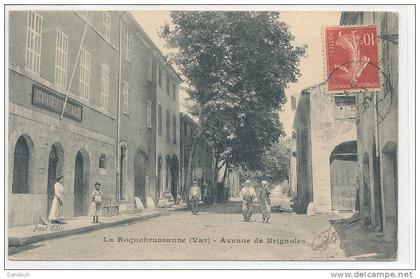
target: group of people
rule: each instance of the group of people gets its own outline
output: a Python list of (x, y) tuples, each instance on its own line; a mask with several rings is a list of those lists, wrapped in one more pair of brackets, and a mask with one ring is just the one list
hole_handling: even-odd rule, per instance
[[(63, 217), (64, 191), (64, 187), (62, 183), (63, 175), (57, 175), (57, 181), (54, 185), (54, 196), (48, 218), (51, 223), (62, 223)], [(249, 222), (251, 218), (253, 209), (253, 202), (257, 197), (256, 191), (252, 186), (250, 180), (246, 180), (243, 187), (240, 192), (240, 196), (242, 200), (242, 205), (243, 219), (245, 222)], [(262, 215), (263, 222), (267, 224), (270, 218), (271, 208), (270, 195), (271, 193), (267, 181), (261, 181), (261, 188), (258, 195), (258, 199)], [(102, 208), (103, 193), (100, 189), (101, 187), (100, 183), (96, 182), (95, 187), (90, 196), (91, 200), (91, 204), (89, 212), (89, 216), (93, 217), (92, 223), (98, 223)], [(189, 199), (193, 215), (198, 215), (199, 204), (202, 199), (201, 190), (196, 181), (194, 181), (189, 192)]]
[[(250, 180), (246, 180), (240, 192), (240, 196), (242, 200), (243, 221), (249, 222), (251, 218), (253, 209), (253, 202), (257, 197), (256, 191), (252, 186)], [(269, 183), (264, 180), (261, 183), (261, 188), (258, 195), (258, 199), (260, 207), (262, 214), (262, 218), (264, 223), (268, 223), (270, 218), (271, 210), (271, 205), (270, 196), (271, 192), (269, 188)], [(201, 200), (201, 190), (196, 181), (194, 181), (190, 189), (189, 195), (189, 199), (193, 216), (198, 214), (199, 201)]]
[[(253, 212), (253, 202), (257, 197), (255, 190), (252, 186), (250, 180), (246, 180), (243, 187), (240, 192), (240, 196), (242, 199), (242, 203), (243, 221), (250, 222), (251, 217)], [(258, 196), (258, 200), (262, 214), (262, 218), (264, 223), (268, 223), (271, 213), (271, 205), (270, 196), (271, 192), (267, 181), (263, 180), (261, 183), (261, 187)]]
[[(64, 187), (62, 183), (64, 175), (59, 175), (56, 177), (57, 181), (54, 185), (54, 196), (48, 218), (49, 221), (54, 224), (58, 224), (63, 223), (63, 216), (64, 194)], [(89, 212), (89, 216), (93, 217), (92, 223), (99, 223), (99, 216), (101, 213), (102, 207), (103, 193), (100, 189), (101, 186), (99, 182), (95, 182), (95, 188), (90, 195), (91, 203)]]

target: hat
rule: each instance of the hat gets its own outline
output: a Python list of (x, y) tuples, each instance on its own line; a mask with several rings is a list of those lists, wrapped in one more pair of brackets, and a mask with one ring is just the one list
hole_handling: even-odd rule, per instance
[(251, 181), (249, 180), (247, 180), (243, 183), (246, 185), (252, 184), (251, 183)]
[(194, 180), (192, 183), (193, 184), (197, 184), (197, 181)]
[(56, 179), (60, 179), (60, 178), (64, 177), (64, 176), (60, 174), (56, 176)]
[(269, 183), (265, 180), (264, 179), (261, 183), (263, 184), (261, 185), (267, 185)]

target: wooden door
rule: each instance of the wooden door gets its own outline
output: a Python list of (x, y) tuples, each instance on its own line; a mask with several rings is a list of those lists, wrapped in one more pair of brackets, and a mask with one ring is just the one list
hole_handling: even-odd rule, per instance
[(79, 151), (76, 156), (75, 167), (74, 188), (74, 216), (80, 216), (87, 215), (87, 213), (83, 207), (84, 184), (83, 169), (83, 160), (82, 156)]
[(48, 171), (47, 193), (47, 216), (50, 210), (55, 193), (54, 190), (54, 184), (56, 183), (57, 179), (57, 169), (58, 157), (55, 148), (52, 148), (52, 149), (49, 156)]
[(136, 155), (134, 163), (135, 175), (135, 196), (140, 198), (142, 202), (144, 207), (146, 207), (146, 178), (147, 162), (146, 155), (139, 151)]
[(355, 210), (356, 194), (356, 166), (357, 162), (350, 160), (346, 160), (334, 159), (330, 165), (331, 185), (332, 210)]

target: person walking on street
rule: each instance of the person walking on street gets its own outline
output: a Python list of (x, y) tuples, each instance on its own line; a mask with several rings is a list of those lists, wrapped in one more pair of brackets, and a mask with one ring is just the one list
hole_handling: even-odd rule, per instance
[(259, 202), (263, 220), (264, 223), (268, 223), (269, 218), (270, 220), (271, 209), (271, 205), (270, 196), (271, 192), (268, 186), (268, 182), (264, 180), (262, 182), (262, 186), (259, 193), (258, 200)]
[(97, 223), (99, 222), (98, 217), (100, 214), (102, 209), (102, 205), (103, 193), (100, 189), (100, 183), (96, 182), (95, 185), (95, 190), (92, 191), (91, 196), (90, 196), (92, 201), (91, 204), (89, 214), (89, 216), (93, 217), (92, 223)]
[(252, 207), (253, 200), (257, 197), (256, 193), (254, 189), (251, 185), (251, 181), (247, 179), (244, 183), (244, 187), (241, 189), (240, 194), (241, 199), (242, 197), (243, 203), (242, 208), (243, 214), (243, 218), (245, 222), (249, 222), (252, 215)]
[(191, 203), (192, 211), (193, 215), (197, 215), (198, 213), (199, 202), (201, 199), (201, 190), (196, 181), (193, 181), (193, 183), (190, 189), (189, 195), (189, 199)]
[(62, 183), (63, 175), (57, 175), (57, 181), (54, 185), (54, 196), (50, 211), (48, 218), (49, 219), (51, 223), (55, 223), (55, 224), (63, 222), (62, 221), (63, 210), (64, 194), (64, 187)]

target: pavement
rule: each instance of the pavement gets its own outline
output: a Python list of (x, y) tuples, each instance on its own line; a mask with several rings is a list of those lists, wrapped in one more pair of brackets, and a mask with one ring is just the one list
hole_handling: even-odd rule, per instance
[(92, 217), (84, 216), (66, 220), (60, 224), (52, 224), (44, 225), (42, 224), (19, 227), (14, 227), (8, 230), (8, 245), (11, 250), (15, 248), (27, 245), (46, 240), (77, 234), (84, 233), (110, 227), (137, 222), (142, 222), (151, 218), (169, 214), (169, 212), (165, 209), (150, 209), (137, 214), (121, 214), (113, 216), (99, 216), (99, 223), (91, 223)]
[(352, 260), (360, 261), (371, 260), (393, 260), (396, 256), (396, 242), (385, 242), (382, 234), (369, 231), (361, 225), (358, 216), (351, 213), (336, 213), (310, 216), (287, 211), (273, 211), (269, 223), (261, 223), (261, 213), (256, 205), (250, 222), (242, 222), (241, 202), (200, 207), (199, 215), (194, 215), (189, 211), (169, 211), (165, 209), (135, 215), (117, 216), (100, 219), (101, 224), (90, 224), (90, 218), (77, 218), (63, 225), (63, 232), (40, 232), (21, 228), (14, 228), (9, 231), (9, 239), (21, 246), (9, 247), (9, 261), (48, 260), (176, 260), (325, 260), (329, 261)]
[(300, 215), (293, 212), (277, 212), (273, 213), (269, 223), (261, 223), (261, 214), (255, 205), (255, 214), (251, 217), (252, 222), (242, 222), (241, 203), (231, 204), (219, 204), (212, 206), (205, 206), (200, 209), (199, 215), (194, 215), (189, 211), (173, 211), (168, 215), (162, 215), (157, 218), (151, 218), (144, 222), (121, 223), (120, 225), (54, 239), (47, 239), (32, 244), (19, 247), (14, 251), (9, 251), (9, 260), (25, 261), (30, 260), (343, 260), (347, 258), (338, 241), (331, 240), (324, 250), (314, 249), (313, 244), (314, 239), (323, 231), (331, 227), (330, 220), (338, 216), (322, 215), (312, 216)]

